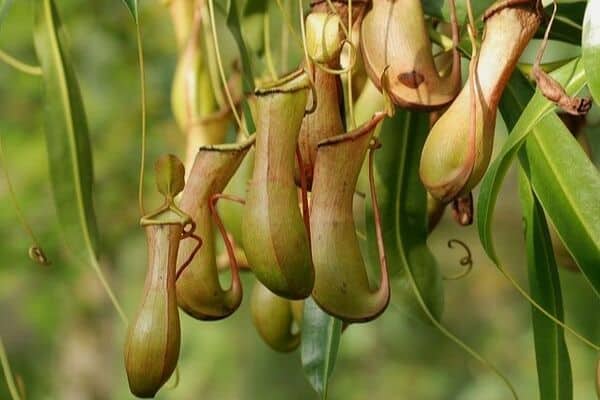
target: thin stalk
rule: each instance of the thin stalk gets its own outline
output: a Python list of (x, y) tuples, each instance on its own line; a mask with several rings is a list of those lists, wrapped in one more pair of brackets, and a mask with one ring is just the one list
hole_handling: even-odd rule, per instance
[(30, 65), (21, 61), (5, 52), (2, 50), (0, 50), (0, 61), (1, 61), (19, 71), (30, 75), (37, 76), (42, 76), (42, 70), (40, 66), (34, 65)]
[(213, 94), (217, 102), (220, 109), (226, 109), (226, 101), (221, 87), (218, 69), (216, 62), (216, 51), (210, 28), (210, 23), (205, 16), (206, 14), (207, 8), (203, 0), (198, 0), (198, 6), (201, 11), (202, 33), (203, 33), (204, 43), (206, 47), (207, 55), (205, 58), (208, 68), (211, 85), (213, 90)]
[(25, 217), (23, 212), (20, 206), (9, 174), (7, 168), (7, 164), (6, 159), (4, 153), (2, 139), (0, 134), (0, 166), (2, 170), (9, 194), (12, 203), (21, 226), (25, 232), (29, 237), (31, 241), (37, 248), (41, 248), (41, 247), (30, 225)]
[(90, 254), (90, 262), (95, 272), (110, 300), (119, 315), (122, 322), (127, 325), (128, 321), (127, 317), (115, 295), (104, 274), (102, 271), (98, 261), (94, 254)]
[(511, 274), (502, 266), (498, 264), (498, 268), (500, 271), (509, 281), (526, 300), (528, 301), (538, 310), (553, 322), (558, 325), (562, 328), (566, 330), (575, 337), (596, 351), (600, 351), (600, 346), (593, 343), (588, 339), (584, 337), (572, 328), (564, 323), (557, 319), (536, 302), (519, 284)]
[(16, 385), (5, 350), (2, 339), (0, 337), (0, 363), (2, 367), (7, 384), (12, 400), (22, 400)]
[(228, 87), (226, 75), (223, 67), (220, 50), (218, 42), (214, 12), (214, 0), (208, 0), (208, 7), (209, 11), (213, 42), (215, 49), (215, 53), (221, 81), (226, 97), (239, 129), (243, 132), (246, 137), (250, 137), (245, 126), (242, 122), (234, 102), (230, 91)]
[(421, 308), (433, 325), (445, 336), (465, 351), (472, 357), (491, 370), (502, 380), (510, 391), (514, 399), (518, 400), (518, 396), (514, 388), (506, 376), (501, 372), (492, 364), (486, 359), (452, 333), (434, 317), (425, 302), (417, 285), (410, 266), (407, 263), (407, 268), (405, 268), (407, 276), (416, 298)]
[[(287, 27), (289, 32), (291, 32), (294, 37), (295, 40), (299, 43), (303, 42), (302, 41), (300, 37), (296, 31), (293, 26), (291, 17), (288, 13), (286, 9), (282, 4), (281, 1), (283, 0), (276, 0), (276, 2), (281, 12), (284, 19), (284, 22)], [(301, 15), (303, 14), (302, 12)]]
[(142, 125), (142, 130), (140, 170), (138, 192), (138, 202), (140, 215), (145, 215), (143, 188), (145, 164), (146, 142), (146, 108), (145, 75), (144, 60), (142, 38), (139, 19), (136, 23), (136, 35), (138, 59), (140, 78), (141, 111)]
[[(280, 64), (282, 68), (282, 73), (287, 72), (288, 65), (289, 43), (289, 35), (290, 31), (286, 24), (281, 24), (281, 54)], [(286, 0), (286, 6), (288, 1), (290, 1)]]
[[(351, 124), (351, 128), (354, 129), (356, 128), (356, 124), (354, 112), (353, 96), (352, 79), (352, 67), (348, 69), (347, 80), (347, 87), (348, 99), (347, 103), (348, 105), (349, 117)], [(348, 0), (348, 28), (352, 33), (352, 0)], [(352, 39), (347, 30), (345, 30), (346, 37), (349, 42), (353, 47)], [(352, 60), (350, 60), (350, 61), (352, 65)]]
[(263, 35), (265, 51), (265, 56), (268, 69), (270, 74), (273, 81), (277, 80), (277, 73), (273, 62), (271, 50), (270, 35), (270, 21), (269, 14), (265, 13), (263, 17)]
[[(302, 0), (298, 0), (299, 10), (299, 14), (301, 31), (302, 45), (304, 53), (305, 65), (306, 72), (310, 66), (311, 65), (311, 61), (306, 43), (306, 34), (304, 18), (303, 5)], [(315, 83), (313, 79), (312, 74), (308, 73), (308, 77), (311, 85), (312, 99), (311, 111), (306, 111), (309, 113), (315, 110), (317, 106), (316, 103), (317, 99), (315, 87)]]

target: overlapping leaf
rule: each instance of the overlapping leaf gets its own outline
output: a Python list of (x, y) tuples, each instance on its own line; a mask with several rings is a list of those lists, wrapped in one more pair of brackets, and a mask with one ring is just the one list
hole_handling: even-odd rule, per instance
[[(556, 229), (557, 233), (595, 292), (600, 295), (600, 256), (600, 174), (556, 114), (552, 113), (543, 118), (529, 129), (532, 133), (528, 136), (524, 151), (518, 156), (540, 202)], [(527, 104), (528, 94), (531, 90), (528, 82), (521, 76), (515, 75), (510, 81), (500, 106), (504, 117), (508, 121), (515, 118), (519, 111), (515, 104), (519, 105), (523, 111), (511, 134), (519, 134), (518, 128), (536, 96)], [(489, 202), (489, 187), (482, 186), (478, 207)], [(495, 257), (491, 240), (491, 231), (487, 231), (490, 235), (482, 242), (489, 255)], [(485, 222), (483, 212), (479, 217), (478, 227), (481, 235), (485, 225), (491, 223), (491, 213), (487, 216), (490, 220)], [(505, 101), (511, 101), (513, 106), (504, 106)]]
[[(554, 109), (554, 104), (545, 98), (540, 92), (536, 92), (522, 112), (511, 133), (497, 157), (491, 164), (481, 183), (481, 188), (477, 206), (477, 226), (481, 242), (485, 250), (493, 261), (498, 262), (493, 242), (491, 226), (493, 213), (499, 190), (509, 166), (514, 159), (517, 152), (527, 138), (529, 134), (542, 118)], [(570, 94), (578, 92), (585, 85), (585, 76), (581, 60), (577, 59), (565, 65), (552, 73), (553, 78), (560, 82)]]
[[(519, 179), (520, 197), (524, 217), (528, 272), (531, 297), (550, 313), (560, 320), (564, 320), (563, 313), (562, 297), (558, 272), (546, 221), (543, 210), (534, 193), (527, 175), (520, 169)], [(572, 398), (572, 374), (570, 360), (562, 328), (542, 314), (537, 308), (532, 307), (532, 323), (534, 338), (541, 400), (568, 400)], [(500, 104), (502, 115), (509, 129), (514, 127), (524, 107), (533, 94), (533, 89), (527, 80), (520, 74), (514, 74)], [(535, 131), (527, 141), (536, 139)], [(526, 157), (526, 147), (519, 152)]]
[[(564, 321), (561, 289), (558, 272), (548, 228), (542, 207), (533, 192), (529, 181), (523, 171), (520, 171), (520, 195), (526, 230), (526, 242), (529, 283), (532, 298), (559, 320)], [(571, 364), (568, 349), (565, 341), (563, 329), (532, 306), (532, 321), (537, 365), (540, 400), (570, 400), (573, 396), (573, 388)]]

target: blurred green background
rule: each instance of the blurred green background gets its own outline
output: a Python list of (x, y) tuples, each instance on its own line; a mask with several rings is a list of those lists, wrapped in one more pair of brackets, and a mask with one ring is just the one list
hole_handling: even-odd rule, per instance
[[(29, 242), (18, 223), (3, 180), (0, 184), (0, 329), (14, 372), (26, 387), (27, 399), (129, 399), (122, 353), (125, 330), (89, 266), (69, 263), (68, 250), (63, 246), (51, 198), (41, 114), (43, 99), (40, 78), (24, 75), (0, 63), (0, 129), (11, 174), (19, 200), (54, 265), (46, 268), (33, 264), (26, 255)], [(138, 225), (137, 188), (140, 136), (140, 108), (134, 28), (121, 1), (87, 1), (61, 0), (58, 5), (68, 32), (75, 67), (80, 80), (92, 138), (95, 168), (95, 204), (103, 243), (102, 264), (129, 316), (134, 313), (142, 289), (146, 265), (145, 235)], [(351, 326), (344, 334), (329, 394), (332, 400), (436, 399), (489, 400), (510, 398), (500, 380), (429, 326), (392, 308), (371, 324)], [(445, 324), (499, 367), (515, 385), (522, 399), (535, 399), (538, 394), (529, 306), (484, 256), (474, 227), (459, 228), (447, 214), (429, 242), (445, 274), (456, 272), (462, 252), (446, 248), (446, 241), (457, 237), (472, 247), (475, 270), (463, 280), (446, 282)], [(182, 314), (181, 383), (174, 389), (160, 391), (158, 399), (273, 399), (300, 400), (317, 398), (303, 376), (298, 351), (289, 355), (276, 354), (263, 344), (251, 324), (247, 296), (239, 312), (222, 322), (198, 322)], [(159, 0), (141, 1), (141, 8), (147, 71), (149, 164), (161, 153), (183, 154), (184, 138), (175, 125), (170, 110), (170, 85), (175, 66), (176, 51), (169, 13)], [(507, 179), (496, 211), (496, 232), (500, 256), (525, 286), (526, 272), (519, 205), (514, 170)], [(599, 302), (588, 289), (580, 275), (561, 270), (567, 322), (590, 339), (600, 339)], [(35, 65), (31, 33), (31, 3), (17, 0), (0, 31), (0, 48)], [(574, 371), (575, 399), (594, 399), (595, 353), (567, 335)], [(146, 184), (149, 204), (157, 204), (150, 172)], [(10, 398), (4, 381), (0, 383), (0, 399)], [(500, 122), (497, 145), (506, 135)], [(246, 294), (250, 293), (251, 280), (246, 277)]]

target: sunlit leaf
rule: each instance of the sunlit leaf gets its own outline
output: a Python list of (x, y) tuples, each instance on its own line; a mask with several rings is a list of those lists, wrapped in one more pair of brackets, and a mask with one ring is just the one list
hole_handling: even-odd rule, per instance
[(588, 81), (588, 86), (596, 102), (600, 102), (600, 12), (600, 0), (590, 0), (588, 3), (583, 24), (582, 45), (582, 56), (585, 68), (586, 77)]
[(302, 324), (301, 355), (302, 364), (305, 375), (313, 388), (324, 400), (327, 396), (327, 391), (329, 380), (334, 368), (337, 356), (342, 328), (342, 322), (321, 310), (310, 296), (304, 303), (304, 315)]
[[(497, 157), (491, 164), (481, 183), (480, 193), (477, 204), (477, 226), (481, 242), (489, 257), (494, 261), (498, 261), (492, 237), (492, 217), (499, 190), (508, 169), (515, 157), (517, 152), (521, 147), (531, 131), (540, 120), (554, 109), (554, 105), (537, 90), (523, 111)], [(577, 59), (554, 71), (551, 75), (564, 86), (569, 94), (577, 93), (585, 84), (585, 76), (582, 62)]]
[[(382, 222), (382, 230), (387, 260), (391, 274), (392, 294), (392, 303), (414, 316), (424, 316), (414, 296), (413, 289), (406, 275), (406, 268), (410, 268), (425, 301), (432, 314), (439, 319), (443, 306), (443, 287), (437, 262), (427, 246), (426, 241), (428, 233), (427, 200), (426, 191), (421, 182), (418, 174), (421, 150), (429, 129), (428, 114), (397, 110), (393, 117), (383, 122), (379, 136), (382, 146), (374, 155), (374, 174)], [(379, 261), (372, 207), (368, 194), (367, 218), (368, 263), (374, 269)]]
[[(533, 193), (530, 183), (524, 172), (520, 170), (519, 178), (520, 196), (524, 216), (528, 271), (530, 291), (532, 298), (546, 310), (560, 320), (564, 320), (561, 289), (558, 272), (548, 228), (542, 207)], [(540, 400), (570, 400), (573, 396), (572, 369), (567, 346), (565, 341), (563, 329), (532, 306), (532, 324), (534, 337), (540, 395)]]
[(97, 229), (92, 197), (93, 176), (92, 159), (87, 123), (78, 83), (63, 40), (64, 32), (53, 0), (35, 0), (34, 5), (34, 18), (35, 22), (34, 37), (35, 48), (43, 71), (46, 103), (45, 110), (45, 129), (50, 173), (55, 204), (64, 236), (71, 250), (80, 257), (96, 254), (97, 244)]
[[(522, 166), (529, 179), (539, 201), (555, 227), (558, 235), (580, 268), (582, 272), (596, 293), (600, 294), (600, 252), (600, 178), (600, 174), (560, 119), (554, 112), (545, 117), (534, 126), (519, 157)], [(501, 102), (501, 110), (506, 121), (511, 126), (520, 107), (525, 108), (531, 89), (526, 79), (519, 75), (515, 75), (511, 79)], [(492, 243), (488, 242), (483, 244), (489, 254)], [(519, 119), (510, 135), (514, 134), (521, 119)], [(481, 190), (480, 200), (488, 195)]]

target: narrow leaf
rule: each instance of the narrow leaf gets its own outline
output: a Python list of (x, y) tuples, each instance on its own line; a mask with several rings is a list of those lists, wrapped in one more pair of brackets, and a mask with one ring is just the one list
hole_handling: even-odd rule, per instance
[[(540, 120), (554, 109), (554, 105), (537, 90), (524, 109), (497, 157), (491, 164), (481, 183), (479, 198), (477, 204), (477, 226), (481, 242), (488, 255), (494, 262), (498, 261), (493, 242), (491, 229), (493, 213), (498, 193), (509, 166), (531, 131)], [(578, 58), (553, 72), (552, 77), (563, 85), (569, 94), (577, 93), (585, 84), (585, 76), (582, 62)]]
[(136, 0), (122, 0), (125, 5), (128, 9), (132, 16), (136, 24), (138, 23), (138, 1)]
[(600, 102), (600, 12), (600, 0), (589, 0), (586, 10), (583, 25), (582, 44), (582, 54), (588, 86), (592, 95), (596, 102)]
[(322, 398), (326, 400), (328, 384), (334, 368), (337, 356), (342, 328), (342, 322), (321, 310), (310, 296), (304, 303), (304, 313), (302, 325), (301, 352), (301, 359), (305, 375), (313, 388)]
[(126, 323), (127, 319), (100, 267), (97, 256), (97, 244), (98, 240), (97, 225), (93, 204), (93, 170), (91, 149), (86, 117), (78, 83), (65, 44), (65, 33), (53, 0), (34, 0), (34, 46), (42, 68), (46, 100), (44, 116), (46, 141), (53, 196), (64, 239), (75, 258), (80, 261), (86, 260), (93, 269), (123, 322)]
[[(520, 161), (542, 206), (555, 227), (558, 235), (578, 265), (595, 292), (600, 295), (600, 224), (600, 174), (560, 119), (555, 113), (551, 113), (535, 125), (522, 151), (519, 155)], [(531, 88), (524, 76), (515, 74), (510, 80), (500, 105), (504, 117), (510, 127), (519, 106), (523, 108), (530, 96)]]
[[(406, 274), (406, 268), (410, 268), (425, 301), (432, 314), (439, 319), (443, 306), (443, 287), (437, 262), (427, 246), (426, 241), (428, 233), (427, 198), (426, 191), (421, 182), (418, 174), (421, 150), (429, 129), (429, 120), (427, 114), (397, 110), (393, 118), (384, 120), (379, 136), (382, 146), (374, 155), (374, 175), (381, 214), (383, 238), (388, 263), (392, 278), (392, 303), (414, 316), (423, 317), (421, 308), (416, 300), (411, 286)], [(377, 267), (379, 262), (372, 205), (367, 195), (367, 225), (368, 259), (372, 269)]]
[[(564, 321), (562, 298), (557, 265), (555, 260), (548, 228), (542, 207), (532, 191), (530, 183), (522, 168), (519, 173), (520, 198), (524, 217), (529, 283), (532, 298), (559, 320)], [(532, 309), (532, 320), (538, 375), (538, 382), (540, 393), (540, 400), (569, 400), (573, 398), (572, 372), (570, 359), (562, 328), (549, 319), (533, 306)]]
[(97, 246), (97, 229), (92, 197), (93, 174), (91, 149), (86, 118), (78, 83), (63, 40), (63, 28), (53, 0), (34, 0), (34, 44), (43, 72), (46, 102), (45, 113), (45, 129), (49, 163), (54, 199), (60, 222), (66, 241), (78, 257), (95, 255)]

